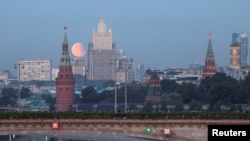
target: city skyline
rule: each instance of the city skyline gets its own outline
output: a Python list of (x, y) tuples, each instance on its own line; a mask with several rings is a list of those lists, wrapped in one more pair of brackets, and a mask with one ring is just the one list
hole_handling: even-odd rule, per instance
[[(104, 19), (108, 29), (112, 29), (113, 37), (113, 41), (116, 45), (117, 51), (121, 49), (129, 56), (133, 58), (135, 62), (144, 63), (145, 69), (150, 68), (163, 69), (169, 67), (175, 67), (186, 68), (195, 61), (199, 59), (199, 64), (204, 65), (208, 40), (207, 32), (213, 32), (212, 38), (214, 54), (217, 65), (222, 66), (229, 66), (231, 37), (233, 32), (244, 32), (248, 37), (250, 33), (250, 18), (250, 10), (248, 7), (250, 1), (244, 0), (240, 2), (229, 0), (215, 1), (217, 0), (205, 1), (194, 0), (186, 1), (170, 1), (160, 0), (156, 2), (148, 0), (130, 2), (109, 0), (107, 1), (77, 1), (72, 2), (64, 0), (58, 1), (41, 1), (37, 2), (28, 0), (22, 2), (16, 1), (14, 2), (3, 0), (0, 5), (1, 20), (0, 33), (0, 46), (2, 50), (0, 56), (0, 70), (6, 69), (15, 74), (14, 64), (20, 59), (35, 59), (40, 58), (52, 60), (52, 67), (59, 67), (61, 42), (63, 38), (61, 29), (65, 26), (69, 27), (67, 33), (68, 34), (69, 48), (76, 42), (81, 42), (84, 46), (85, 52), (87, 52), (88, 45), (92, 40), (92, 31), (97, 29), (101, 12), (103, 12)], [(87, 56), (85, 55), (85, 62), (87, 62)]]

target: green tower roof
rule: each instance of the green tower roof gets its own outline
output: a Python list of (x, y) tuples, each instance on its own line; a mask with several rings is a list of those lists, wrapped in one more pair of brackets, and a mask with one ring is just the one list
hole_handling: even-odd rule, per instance
[(64, 36), (62, 52), (60, 60), (60, 66), (71, 66), (69, 54), (68, 50), (68, 46), (67, 33), (66, 31), (67, 27), (64, 27)]
[(209, 32), (209, 39), (208, 46), (206, 54), (206, 59), (208, 59), (211, 58), (209, 59), (214, 58), (214, 55), (212, 45), (211, 34), (213, 33)]

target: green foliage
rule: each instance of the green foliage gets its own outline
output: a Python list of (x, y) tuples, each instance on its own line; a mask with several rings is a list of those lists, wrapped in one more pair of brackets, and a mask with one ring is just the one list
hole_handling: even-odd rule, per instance
[[(151, 120), (158, 120), (189, 119), (250, 119), (250, 115), (249, 113), (241, 112), (199, 112), (195, 113), (189, 112), (172, 112), (168, 113), (164, 112), (164, 113), (159, 112), (155, 113), (148, 113), (150, 112), (145, 113), (141, 112), (142, 113), (111, 113), (105, 112), (97, 113), (75, 112), (0, 112), (0, 119), (10, 119), (8, 120), (15, 119), (83, 119), (81, 120), (90, 119), (130, 119)], [(151, 127), (147, 127), (145, 128), (149, 128)], [(150, 130), (148, 129), (148, 131), (152, 131)]]
[(31, 96), (32, 93), (31, 92), (29, 88), (23, 87), (22, 87), (20, 91), (20, 98), (26, 98), (30, 96)]
[(176, 109), (182, 109), (183, 99), (182, 100), (182, 95), (176, 92), (172, 92), (174, 93), (170, 93), (168, 94), (166, 93), (162, 95), (161, 100), (161, 104), (166, 105), (174, 105), (178, 108)]
[(2, 97), (0, 97), (0, 105), (5, 105), (5, 106), (9, 105), (13, 106), (16, 105), (17, 95), (18, 97), (18, 91), (16, 89), (12, 88), (3, 88), (2, 91)]
[(99, 101), (99, 96), (96, 91), (94, 87), (89, 86), (85, 88), (84, 88), (81, 93), (82, 97), (82, 102), (85, 103), (98, 103)]

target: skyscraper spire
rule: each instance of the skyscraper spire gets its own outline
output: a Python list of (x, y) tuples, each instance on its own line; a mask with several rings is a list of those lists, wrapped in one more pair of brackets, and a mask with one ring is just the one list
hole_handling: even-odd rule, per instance
[(103, 15), (103, 12), (101, 12), (100, 19), (100, 21), (98, 25), (98, 31), (99, 33), (103, 33), (107, 31), (106, 28), (106, 26)]

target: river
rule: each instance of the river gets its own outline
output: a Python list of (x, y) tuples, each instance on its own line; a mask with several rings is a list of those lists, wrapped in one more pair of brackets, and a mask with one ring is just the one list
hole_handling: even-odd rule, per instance
[(39, 134), (21, 135), (12, 135), (14, 134), (6, 135), (1, 135), (0, 137), (0, 141), (156, 141), (154, 140), (146, 139), (142, 138), (138, 138), (122, 136), (103, 135), (101, 134), (84, 134), (68, 133), (64, 133), (62, 134)]

